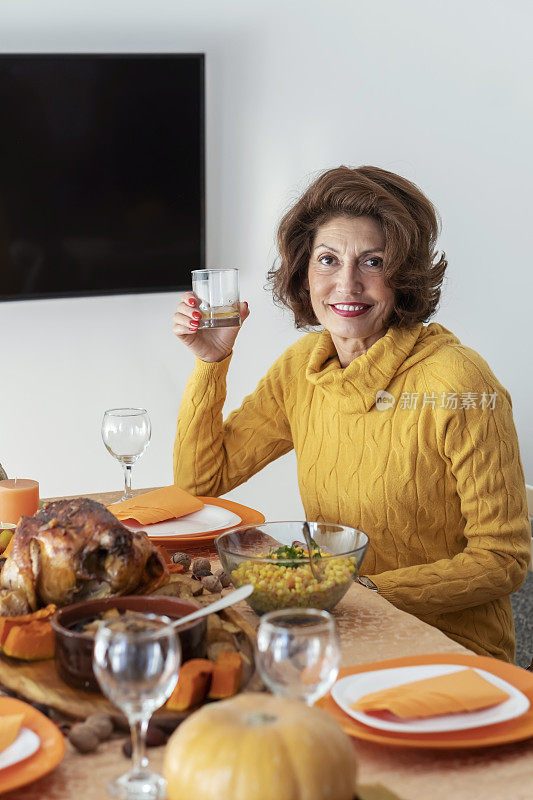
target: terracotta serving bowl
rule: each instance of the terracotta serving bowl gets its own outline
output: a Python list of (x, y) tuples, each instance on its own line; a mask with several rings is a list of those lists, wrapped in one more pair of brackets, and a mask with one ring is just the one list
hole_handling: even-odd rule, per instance
[[(173, 619), (180, 618), (200, 608), (198, 604), (184, 599), (164, 596), (139, 596), (135, 595), (92, 600), (78, 603), (59, 609), (50, 620), (55, 633), (56, 645), (55, 659), (57, 671), (61, 679), (74, 688), (88, 691), (99, 692), (99, 686), (93, 673), (92, 660), (95, 639), (93, 635), (72, 630), (72, 625), (83, 620), (88, 620), (109, 609), (116, 608), (119, 612), (130, 611), (155, 614)], [(178, 632), (182, 653), (182, 663), (192, 658), (204, 657), (206, 652), (206, 617), (180, 628)]]

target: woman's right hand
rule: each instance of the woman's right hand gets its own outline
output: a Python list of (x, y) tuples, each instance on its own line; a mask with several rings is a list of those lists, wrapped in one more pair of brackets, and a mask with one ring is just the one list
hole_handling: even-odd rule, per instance
[[(210, 328), (198, 330), (201, 315), (198, 309), (199, 303), (198, 299), (193, 292), (184, 293), (173, 317), (173, 332), (189, 349), (196, 357), (209, 363), (221, 361), (231, 353), (236, 338), (240, 330), (238, 326), (232, 327)], [(247, 302), (240, 302), (240, 309), (241, 323), (250, 315)]]

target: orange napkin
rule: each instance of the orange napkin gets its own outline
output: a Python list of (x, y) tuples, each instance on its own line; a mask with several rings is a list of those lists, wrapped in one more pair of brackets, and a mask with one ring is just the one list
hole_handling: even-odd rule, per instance
[(24, 714), (12, 714), (8, 715), (0, 715), (0, 752), (1, 752), (13, 743), (19, 734), (24, 716)]
[(409, 683), (365, 695), (349, 707), (355, 710), (368, 711), (387, 710), (402, 718), (422, 718), (440, 715), (474, 711), (501, 703), (510, 698), (507, 693), (486, 680), (473, 669), (465, 669), (460, 671)]
[(108, 506), (108, 510), (119, 520), (134, 519), (142, 525), (146, 525), (170, 519), (178, 518), (202, 509), (205, 505), (202, 501), (176, 486), (172, 485), (148, 492), (125, 501)]

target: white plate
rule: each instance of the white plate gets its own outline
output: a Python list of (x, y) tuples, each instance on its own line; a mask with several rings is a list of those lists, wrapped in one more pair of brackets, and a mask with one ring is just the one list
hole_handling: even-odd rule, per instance
[(521, 716), (528, 710), (530, 703), (525, 695), (506, 681), (484, 670), (475, 668), (476, 672), (488, 681), (510, 695), (508, 700), (486, 709), (478, 711), (404, 720), (392, 714), (377, 717), (361, 711), (354, 710), (349, 707), (364, 695), (412, 682), (464, 670), (466, 666), (444, 664), (442, 665), (424, 665), (378, 670), (355, 674), (337, 681), (331, 691), (332, 697), (344, 712), (361, 723), (374, 728), (398, 732), (419, 733), (431, 733), (460, 730), (491, 725)]
[(0, 752), (0, 770), (8, 767), (33, 755), (40, 748), (40, 740), (38, 735), (33, 731), (27, 728), (22, 727), (17, 738), (12, 744)]
[(233, 512), (218, 506), (206, 504), (203, 509), (179, 518), (147, 525), (142, 525), (132, 520), (128, 520), (126, 526), (131, 530), (144, 530), (151, 538), (175, 536), (176, 537), (213, 531), (223, 528), (237, 526), (242, 522), (242, 518)]

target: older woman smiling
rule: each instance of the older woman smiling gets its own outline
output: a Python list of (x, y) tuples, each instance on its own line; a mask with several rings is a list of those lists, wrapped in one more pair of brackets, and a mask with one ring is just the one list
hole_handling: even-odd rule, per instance
[[(174, 452), (175, 482), (200, 496), (224, 494), (294, 447), (300, 491), (307, 519), (344, 523), (364, 530), (370, 538), (362, 580), (397, 606), (424, 619), (473, 651), (512, 661), (514, 653), (514, 631), (509, 596), (524, 580), (529, 559), (530, 539), (523, 474), (509, 396), (483, 359), (439, 323), (425, 324), (436, 311), (447, 261), (434, 253), (439, 224), (432, 204), (413, 183), (377, 167), (339, 168), (322, 173), (284, 217), (277, 232), (281, 263), (269, 273), (275, 298), (293, 311), (297, 328), (322, 326), (287, 349), (238, 409), (222, 420), (228, 366), (239, 327), (197, 331), (199, 316), (192, 293), (185, 294), (174, 316), (174, 332), (198, 358), (180, 406)], [(247, 303), (241, 304), (242, 320), (249, 314)]]
[(315, 238), (319, 243), (312, 249), (307, 278), (303, 283), (309, 290), (311, 304), (318, 322), (329, 332), (334, 344), (342, 367), (346, 367), (356, 358), (365, 352), (386, 333), (390, 316), (394, 307), (394, 291), (386, 285), (383, 273), (383, 261), (385, 238), (382, 229), (376, 220), (369, 216), (355, 217), (335, 217), (318, 228)]

